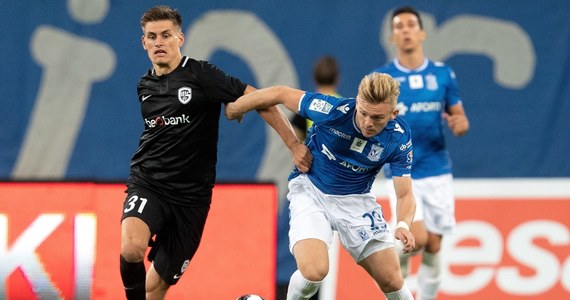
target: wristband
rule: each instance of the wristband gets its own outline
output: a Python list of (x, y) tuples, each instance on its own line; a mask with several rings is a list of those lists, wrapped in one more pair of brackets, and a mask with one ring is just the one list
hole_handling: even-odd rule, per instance
[(409, 226), (406, 222), (402, 221), (399, 221), (397, 224), (396, 229), (399, 228), (403, 228), (409, 231)]

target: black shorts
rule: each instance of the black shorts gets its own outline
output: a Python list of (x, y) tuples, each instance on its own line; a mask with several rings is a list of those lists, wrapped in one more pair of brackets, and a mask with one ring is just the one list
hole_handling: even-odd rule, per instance
[(123, 205), (123, 212), (121, 220), (127, 217), (137, 217), (146, 223), (149, 228), (154, 241), (150, 241), (151, 250), (148, 256), (148, 260), (153, 262), (154, 267), (163, 280), (170, 285), (175, 285), (184, 272), (198, 248), (202, 235), (209, 210), (209, 206), (194, 207), (175, 205), (164, 200), (165, 196), (161, 197), (149, 189), (135, 185), (128, 185), (127, 195)]

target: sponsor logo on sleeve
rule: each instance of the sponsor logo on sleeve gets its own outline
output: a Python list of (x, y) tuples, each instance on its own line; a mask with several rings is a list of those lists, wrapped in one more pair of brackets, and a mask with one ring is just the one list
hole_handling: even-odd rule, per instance
[(311, 103), (309, 107), (309, 111), (310, 110), (326, 114), (329, 114), (332, 108), (332, 104), (329, 103), (324, 100), (320, 99), (314, 99)]
[(402, 144), (399, 149), (402, 151), (404, 151), (412, 146), (412, 140), (410, 139), (406, 144)]
[(407, 154), (407, 158), (406, 162), (408, 163), (412, 163), (413, 159), (413, 151), (411, 151)]

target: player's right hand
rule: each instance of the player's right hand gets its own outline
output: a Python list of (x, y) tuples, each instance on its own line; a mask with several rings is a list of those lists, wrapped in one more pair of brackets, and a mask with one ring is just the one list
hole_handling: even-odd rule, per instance
[(404, 246), (402, 250), (403, 250), (404, 253), (409, 253), (414, 250), (415, 246), (415, 239), (413, 234), (408, 230), (404, 228), (400, 227), (395, 229), (395, 238), (401, 241)]
[(307, 173), (311, 167), (313, 158), (310, 152), (310, 151), (306, 145), (302, 143), (297, 144), (299, 145), (294, 146), (291, 150), (293, 155), (293, 159), (296, 166), (299, 171), (303, 173)]

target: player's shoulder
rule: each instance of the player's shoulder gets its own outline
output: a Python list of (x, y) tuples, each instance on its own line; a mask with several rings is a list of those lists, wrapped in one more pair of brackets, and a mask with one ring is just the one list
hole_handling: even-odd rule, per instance
[(400, 115), (398, 115), (393, 119), (395, 120), (392, 120), (394, 124), (398, 124), (401, 128), (405, 129), (409, 129), (409, 126), (404, 117)]
[(143, 74), (137, 83), (137, 90), (139, 95), (144, 94), (142, 93), (148, 94), (152, 94), (158, 91), (160, 87), (160, 81), (158, 77), (153, 73), (153, 69), (151, 68)]
[(183, 56), (179, 66), (180, 69), (186, 72), (198, 73), (210, 67), (211, 65), (208, 61), (202, 60), (197, 60), (187, 56)]
[(305, 108), (307, 112), (312, 111), (327, 115), (333, 116), (338, 115), (349, 115), (349, 112), (353, 111), (355, 106), (355, 102), (356, 102), (354, 98), (346, 98), (314, 92), (306, 91), (302, 99), (302, 107), (306, 107)]
[(453, 69), (448, 65), (447, 65), (443, 62), (439, 61), (435, 61), (429, 60), (428, 67), (428, 69), (441, 73), (449, 74), (451, 77), (455, 77), (455, 75)]
[(355, 98), (345, 98), (341, 96), (337, 95), (324, 94), (316, 92), (306, 91), (303, 97), (303, 99), (313, 102), (315, 101), (318, 102), (325, 102), (330, 104), (334, 106), (346, 104), (351, 104), (355, 102)]
[(390, 135), (394, 136), (398, 136), (405, 140), (411, 137), (411, 132), (410, 128), (408, 124), (402, 116), (398, 115), (394, 119), (389, 121), (386, 126), (384, 130)]

